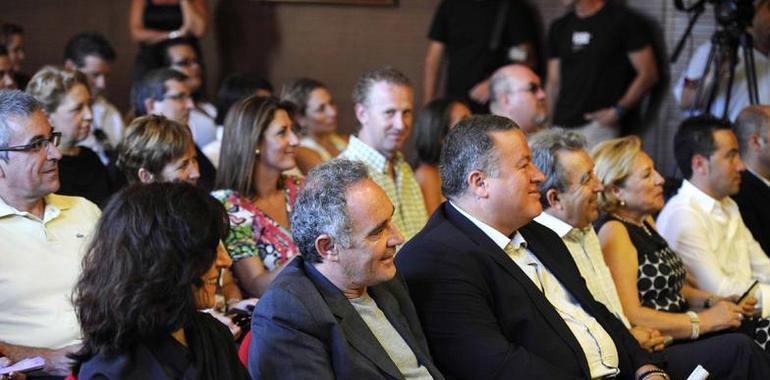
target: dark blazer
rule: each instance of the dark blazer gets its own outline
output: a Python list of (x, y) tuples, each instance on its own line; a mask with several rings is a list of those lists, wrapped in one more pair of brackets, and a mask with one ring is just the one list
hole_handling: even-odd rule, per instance
[[(424, 229), (408, 242), (396, 256), (397, 267), (406, 280), (436, 363), (447, 378), (470, 379), (520, 378), (533, 379), (573, 379), (590, 377), (587, 361), (578, 342), (556, 310), (527, 276), (488, 236), (445, 201), (434, 213)], [(623, 324), (601, 304), (593, 299), (566, 247), (558, 236), (547, 228), (535, 222), (518, 229), (528, 244), (528, 248), (571, 293), (586, 311), (599, 322), (614, 340), (620, 359), (621, 378), (632, 379), (639, 366), (652, 362)]]
[(742, 179), (740, 190), (733, 198), (739, 207), (742, 218), (754, 237), (759, 243), (766, 254), (770, 257), (770, 188), (759, 178), (746, 169), (741, 174)]
[[(402, 375), (363, 320), (340, 290), (336, 287), (311, 265), (306, 263), (301, 257), (296, 257), (284, 268), (255, 308), (252, 321), (253, 336), (249, 350), (249, 371), (255, 379), (403, 379)], [(410, 347), (419, 361), (435, 379), (443, 379), (429, 355), (427, 343), (403, 279), (398, 275), (393, 280), (368, 288), (368, 292), (391, 323)]]

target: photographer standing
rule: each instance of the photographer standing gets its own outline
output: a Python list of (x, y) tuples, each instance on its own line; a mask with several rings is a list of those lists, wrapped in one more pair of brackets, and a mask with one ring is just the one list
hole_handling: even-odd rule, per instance
[[(753, 52), (759, 99), (760, 104), (770, 102), (770, 0), (759, 0), (756, 5), (754, 15), (751, 24), (747, 29), (753, 40), (754, 47)], [(674, 94), (688, 117), (703, 113), (700, 109), (705, 107), (702, 103), (703, 99), (696, 99), (698, 90), (704, 76), (706, 77), (703, 95), (708, 94), (707, 88), (714, 85), (711, 69), (704, 75), (712, 42), (708, 41), (699, 46), (691, 58), (687, 68), (677, 83), (674, 89)], [(741, 110), (750, 104), (749, 95), (749, 84), (742, 48), (738, 47), (734, 78), (731, 89), (726, 115), (732, 122), (736, 119)], [(719, 81), (717, 94), (709, 110), (710, 114), (721, 117), (725, 108), (727, 84), (730, 70), (728, 57), (723, 57), (722, 63), (718, 69), (717, 77)]]

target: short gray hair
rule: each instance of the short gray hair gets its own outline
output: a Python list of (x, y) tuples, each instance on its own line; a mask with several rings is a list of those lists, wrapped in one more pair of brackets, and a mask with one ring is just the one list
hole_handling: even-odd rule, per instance
[(371, 88), (377, 83), (383, 82), (391, 84), (403, 86), (411, 88), (412, 86), (411, 82), (407, 76), (400, 71), (390, 66), (386, 66), (384, 67), (368, 71), (361, 76), (356, 83), (352, 95), (353, 104), (359, 104), (368, 105), (367, 102)]
[(291, 229), (293, 239), (304, 259), (311, 263), (319, 263), (323, 260), (315, 247), (315, 242), (318, 236), (325, 234), (331, 236), (335, 243), (344, 248), (349, 248), (352, 243), (352, 224), (347, 205), (346, 192), (354, 184), (369, 178), (366, 166), (362, 162), (340, 159), (334, 159), (321, 164), (309, 172), (303, 188), (299, 193), (291, 215)]
[(753, 134), (763, 135), (770, 125), (770, 106), (762, 105), (753, 105), (745, 108), (740, 112), (734, 124), (735, 132), (739, 142), (740, 151), (743, 156), (749, 152), (749, 140)]
[(569, 185), (565, 174), (563, 165), (556, 158), (557, 152), (564, 150), (572, 151), (585, 150), (587, 145), (586, 138), (582, 135), (576, 132), (567, 130), (560, 128), (551, 128), (539, 132), (529, 137), (529, 145), (532, 151), (532, 161), (545, 176), (547, 178), (539, 185), (540, 199), (543, 209), (550, 207), (546, 195), (549, 189), (555, 189), (561, 192), (566, 192)]
[(458, 123), (456, 127), (451, 130), (445, 138), (439, 162), (442, 192), (447, 199), (455, 199), (465, 193), (467, 189), (466, 177), (474, 170), (479, 170), (493, 177), (497, 175), (497, 155), (491, 133), (520, 128), (511, 120), (504, 117), (492, 115), (474, 115)]
[[(12, 135), (11, 127), (7, 124), (9, 119), (14, 117), (29, 118), (35, 112), (42, 110), (42, 105), (34, 97), (19, 90), (0, 90), (0, 147), (4, 148), (9, 146)], [(9, 161), (8, 152), (0, 152), (0, 160), (7, 162)]]
[(504, 94), (509, 93), (513, 91), (513, 84), (510, 75), (503, 70), (499, 70), (495, 73), (494, 73), (490, 79), (490, 107), (497, 108), (498, 99)]

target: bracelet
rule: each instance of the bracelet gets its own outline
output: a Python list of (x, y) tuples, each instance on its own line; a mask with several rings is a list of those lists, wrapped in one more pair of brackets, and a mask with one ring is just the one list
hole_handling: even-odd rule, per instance
[(718, 302), (719, 302), (720, 298), (714, 295), (710, 295), (704, 302), (704, 308), (709, 308), (713, 306)]
[(691, 326), (691, 339), (694, 340), (698, 338), (699, 337), (700, 329), (700, 325), (699, 327), (700, 321), (698, 315), (693, 311), (687, 311), (686, 313), (688, 316), (690, 320)]
[(660, 369), (654, 369), (645, 372), (641, 374), (638, 378), (640, 380), (646, 380), (654, 376), (660, 376), (667, 380), (671, 379), (670, 378), (668, 374), (664, 371)]
[(614, 109), (619, 119), (623, 118), (627, 111), (625, 107), (619, 104), (615, 104), (612, 108)]
[(175, 30), (168, 33), (168, 39), (174, 39), (182, 36), (182, 32), (178, 30)]

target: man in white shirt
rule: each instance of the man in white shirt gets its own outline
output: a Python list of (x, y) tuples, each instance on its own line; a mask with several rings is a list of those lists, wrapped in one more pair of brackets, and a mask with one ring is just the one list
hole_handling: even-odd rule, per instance
[(562, 242), (556, 234), (533, 220), (542, 210), (538, 185), (545, 179), (533, 162), (524, 134), (509, 119), (492, 115), (470, 117), (460, 122), (445, 138), (440, 163), (443, 193), (449, 200), (437, 209), (424, 229), (403, 247), (396, 259), (398, 269), (405, 277), (437, 364), (449, 378), (601, 378), (605, 377), (662, 379), (667, 376), (656, 368), (623, 324), (591, 295)]
[(66, 69), (81, 71), (88, 77), (91, 89), (93, 120), (93, 126), (87, 138), (80, 143), (97, 153), (105, 166), (109, 160), (109, 156), (120, 141), (125, 125), (119, 110), (105, 98), (107, 83), (112, 64), (116, 58), (115, 52), (109, 42), (103, 35), (93, 32), (83, 32), (72, 37), (67, 43), (64, 56)]
[(744, 224), (737, 205), (729, 196), (738, 192), (741, 184), (741, 171), (746, 170), (739, 154), (738, 141), (729, 123), (706, 115), (685, 120), (676, 134), (674, 141), (674, 152), (679, 167), (685, 178), (678, 192), (664, 207), (657, 219), (658, 230), (674, 251), (678, 253), (699, 288), (723, 297), (746, 292), (756, 279), (760, 282), (753, 292), (759, 302), (757, 307), (765, 319), (770, 313), (770, 260)]
[(54, 195), (59, 187), (58, 164), (61, 154), (56, 147), (61, 137), (52, 128), (39, 103), (33, 97), (18, 91), (1, 90), (0, 95), (0, 193), (0, 288), (0, 353), (14, 361), (41, 355), (45, 360), (45, 371), (49, 374), (63, 376), (69, 372), (69, 361), (65, 356), (77, 350), (80, 342), (80, 329), (71, 301), (72, 291), (78, 278), (85, 246), (99, 216), (98, 207), (83, 198)]
[(767, 255), (770, 254), (770, 106), (764, 105), (756, 105), (745, 108), (739, 115), (735, 125), (735, 130), (740, 146), (742, 159), (747, 167), (742, 173), (741, 186), (740, 191), (732, 197), (738, 205), (744, 222)]

